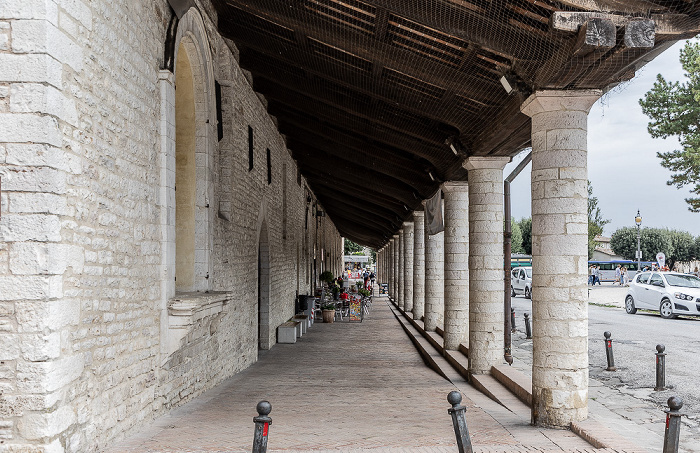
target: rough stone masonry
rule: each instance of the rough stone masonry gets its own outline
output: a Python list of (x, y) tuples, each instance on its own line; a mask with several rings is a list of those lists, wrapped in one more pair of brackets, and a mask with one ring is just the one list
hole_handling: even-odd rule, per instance
[[(164, 56), (172, 11), (165, 0), (142, 1), (72, 0), (0, 0), (0, 301), (0, 451), (47, 452), (95, 451), (255, 362), (258, 350), (275, 345), (275, 327), (293, 315), (295, 295), (311, 292), (316, 276), (326, 269), (339, 274), (342, 262), (341, 238), (331, 220), (315, 214), (322, 208), (300, 174), (262, 100), (252, 89), (250, 75), (238, 68), (236, 47), (217, 33), (210, 1), (198, 1), (178, 22), (171, 67)], [(221, 110), (223, 136), (218, 133), (217, 108)], [(221, 88), (221, 102), (217, 107), (216, 86)]]

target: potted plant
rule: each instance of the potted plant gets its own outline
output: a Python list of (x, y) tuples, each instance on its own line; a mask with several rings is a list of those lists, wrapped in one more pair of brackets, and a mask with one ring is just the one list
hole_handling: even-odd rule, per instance
[(358, 293), (365, 297), (369, 297), (370, 295), (370, 291), (366, 289), (362, 288), (360, 289), (359, 289)]
[(340, 287), (339, 286), (337, 283), (337, 282), (332, 285), (331, 290), (333, 295), (333, 299), (335, 300), (339, 300)]
[(323, 322), (326, 323), (332, 323), (334, 322), (335, 312), (335, 304), (327, 303), (326, 303), (321, 306)]
[(319, 279), (323, 282), (330, 286), (331, 284), (334, 280), (333, 274), (329, 271), (325, 271), (320, 274)]

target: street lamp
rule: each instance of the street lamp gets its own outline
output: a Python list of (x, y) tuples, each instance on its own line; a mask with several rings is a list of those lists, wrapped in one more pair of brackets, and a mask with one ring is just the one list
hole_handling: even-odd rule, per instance
[(640, 214), (639, 209), (635, 218), (635, 222), (637, 227), (637, 247), (636, 256), (638, 264), (637, 272), (641, 272), (641, 261), (642, 255), (640, 245), (641, 230), (640, 229), (642, 221), (642, 218)]

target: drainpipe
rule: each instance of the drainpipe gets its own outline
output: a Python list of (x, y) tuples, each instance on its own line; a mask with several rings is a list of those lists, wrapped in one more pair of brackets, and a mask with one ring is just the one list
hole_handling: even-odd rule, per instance
[(512, 349), (512, 338), (510, 322), (511, 306), (511, 240), (512, 236), (511, 223), (511, 211), (510, 184), (531, 161), (531, 150), (524, 159), (518, 165), (504, 181), (504, 218), (505, 222), (504, 235), (504, 311), (504, 358), (509, 365), (513, 364)]

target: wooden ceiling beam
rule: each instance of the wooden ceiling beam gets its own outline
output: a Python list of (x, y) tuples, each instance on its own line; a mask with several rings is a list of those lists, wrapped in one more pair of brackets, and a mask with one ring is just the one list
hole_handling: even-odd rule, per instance
[[(283, 86), (267, 81), (255, 84), (255, 89), (261, 93), (267, 98), (291, 106), (296, 106), (307, 111), (312, 112), (316, 115), (327, 118), (333, 122), (342, 124), (344, 119), (353, 117), (383, 126), (391, 129), (398, 133), (409, 135), (414, 138), (435, 145), (435, 148), (449, 152), (444, 146), (444, 141), (451, 135), (438, 132), (425, 126), (418, 125), (414, 122), (401, 123), (390, 118), (377, 118), (381, 112), (376, 112), (362, 106), (348, 106), (342, 107), (324, 102), (310, 97), (303, 93), (293, 91)], [(436, 157), (423, 152), (425, 159), (433, 159)]]
[(388, 220), (396, 227), (400, 226), (401, 222), (401, 215), (405, 215), (405, 210), (401, 207), (401, 212), (382, 206), (376, 204), (371, 201), (359, 200), (355, 194), (351, 195), (334, 189), (330, 187), (323, 186), (319, 187), (320, 193), (339, 203), (350, 205), (363, 210), (370, 214), (380, 216)]
[(404, 157), (411, 156), (421, 167), (432, 166), (441, 170), (446, 166), (445, 159), (439, 161), (430, 159), (422, 156), (439, 156), (445, 152), (445, 144), (435, 145), (417, 139), (397, 131), (386, 128), (379, 132), (373, 126), (369, 128), (359, 128), (354, 126), (352, 121), (345, 121), (339, 122), (327, 117), (316, 115), (312, 115), (306, 111), (302, 112), (294, 106), (290, 106), (270, 99), (268, 106), (269, 114), (295, 122), (301, 122), (301, 117), (308, 128), (315, 132), (313, 125), (328, 124), (335, 130), (346, 136), (359, 136), (363, 140), (379, 144), (383, 148), (393, 148), (398, 155), (402, 153)]
[(305, 155), (310, 158), (318, 157), (317, 153), (321, 152), (328, 155), (327, 161), (332, 165), (350, 165), (359, 166), (369, 171), (375, 171), (402, 182), (415, 188), (418, 195), (430, 189), (431, 181), (427, 174), (417, 172), (410, 166), (401, 166), (389, 159), (385, 160), (372, 155), (344, 147), (341, 143), (330, 143), (326, 140), (310, 136), (303, 137), (287, 135), (287, 148), (294, 149), (300, 156)]
[(308, 152), (303, 152), (298, 148), (290, 148), (294, 157), (302, 168), (310, 168), (320, 172), (328, 172), (333, 171), (327, 175), (340, 181), (351, 182), (359, 182), (365, 185), (365, 190), (368, 195), (375, 191), (389, 193), (395, 198), (406, 204), (411, 204), (415, 201), (414, 192), (419, 193), (419, 200), (428, 197), (421, 197), (419, 189), (389, 176), (356, 164), (354, 165), (348, 162), (340, 166), (333, 166), (325, 159), (314, 158), (314, 154), (319, 154), (319, 150), (308, 149)]

